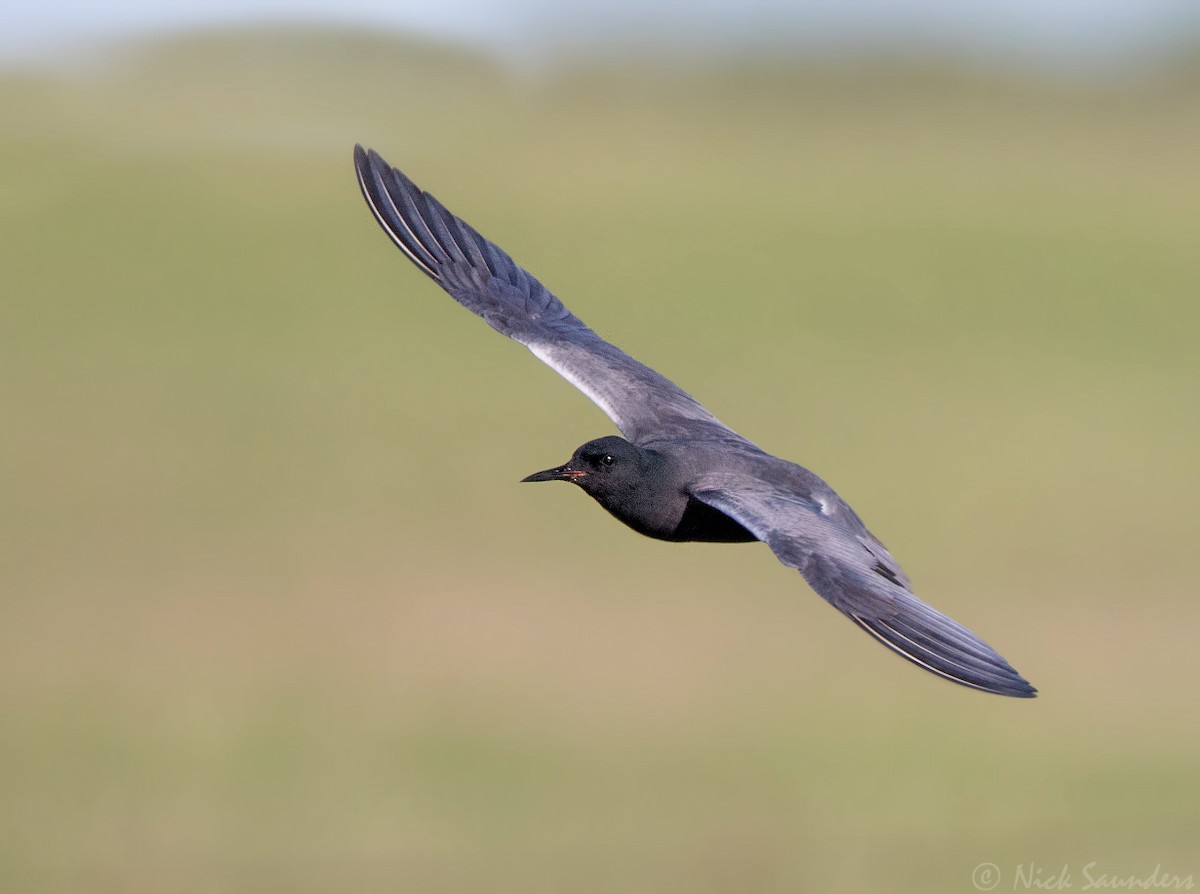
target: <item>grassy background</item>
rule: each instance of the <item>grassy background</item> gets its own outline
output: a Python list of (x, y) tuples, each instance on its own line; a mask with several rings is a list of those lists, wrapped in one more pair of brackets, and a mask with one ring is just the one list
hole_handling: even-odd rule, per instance
[[(996, 863), (1007, 891), (1018, 866), (1131, 875), (1200, 873), (1197, 549), (1200, 235), (1200, 82), (1192, 75), (1092, 86), (990, 80), (949, 70), (865, 66), (806, 70), (764, 61), (663, 69), (634, 59), (519, 77), (465, 51), (351, 34), (262, 31), (194, 36), (123, 48), (104, 67), (0, 78), (0, 253), (0, 413), (0, 887), (7, 891), (968, 891), (976, 864)], [(354, 141), (372, 144), (532, 270), (598, 331), (677, 380), (748, 437), (828, 478), (892, 548), (927, 599), (982, 633), (1043, 691), (1034, 703), (989, 698), (938, 682), (889, 655), (828, 609), (761, 547), (669, 546), (636, 538), (568, 487), (520, 488), (515, 481), (612, 427), (582, 396), (441, 295), (386, 243), (357, 195), (349, 159)]]

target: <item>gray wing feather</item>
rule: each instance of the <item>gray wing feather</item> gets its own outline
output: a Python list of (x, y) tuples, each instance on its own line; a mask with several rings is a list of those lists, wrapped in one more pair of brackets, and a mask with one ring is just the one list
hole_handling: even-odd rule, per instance
[(693, 398), (663, 376), (626, 355), (592, 331), (535, 278), (515, 263), (504, 251), (480, 235), (376, 153), (356, 145), (354, 156), (359, 185), (372, 213), (390, 239), (421, 270), (459, 302), (498, 331), (524, 345), (597, 404), (629, 440), (639, 445), (685, 435), (693, 438), (740, 439)]
[[(798, 569), (814, 591), (884, 645), (920, 667), (959, 684), (996, 694), (1032, 698), (1037, 692), (1003, 657), (969, 630), (917, 598), (893, 558), (843, 501), (830, 491), (819, 503), (764, 487), (760, 481), (693, 491), (693, 496), (731, 516), (768, 545), (784, 565)], [(826, 515), (832, 500), (832, 516)]]

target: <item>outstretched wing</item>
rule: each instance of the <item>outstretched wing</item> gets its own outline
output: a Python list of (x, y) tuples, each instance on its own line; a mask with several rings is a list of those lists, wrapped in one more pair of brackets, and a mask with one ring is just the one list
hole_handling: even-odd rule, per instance
[(408, 258), (462, 305), (483, 318), (492, 328), (526, 346), (540, 359), (583, 392), (609, 416), (626, 438), (636, 444), (681, 436), (702, 437), (706, 429), (713, 438), (738, 438), (681, 388), (599, 337), (508, 255), (454, 215), (375, 152), (355, 146), (355, 168), (364, 197), (380, 226)]
[(692, 493), (694, 497), (732, 517), (767, 544), (783, 564), (799, 570), (813, 590), (883, 644), (920, 667), (959, 684), (996, 694), (1018, 697), (1034, 697), (1037, 690), (1019, 675), (1003, 657), (963, 626), (921, 601), (910, 590), (906, 577), (881, 543), (873, 537), (850, 508), (833, 493), (809, 500), (752, 483), (748, 486), (717, 487)]

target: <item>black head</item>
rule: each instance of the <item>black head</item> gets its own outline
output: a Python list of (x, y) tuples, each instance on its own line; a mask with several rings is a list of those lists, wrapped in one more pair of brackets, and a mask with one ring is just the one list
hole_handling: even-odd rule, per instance
[(571, 481), (589, 492), (612, 492), (634, 484), (642, 477), (646, 455), (638, 448), (618, 436), (608, 436), (585, 443), (577, 449), (570, 460), (562, 466), (535, 473), (524, 478), (522, 482), (535, 482), (559, 480)]

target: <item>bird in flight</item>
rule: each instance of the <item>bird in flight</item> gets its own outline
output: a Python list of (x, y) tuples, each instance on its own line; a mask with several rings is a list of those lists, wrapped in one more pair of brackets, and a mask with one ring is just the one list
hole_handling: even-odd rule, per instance
[(826, 482), (805, 468), (769, 454), (718, 421), (700, 403), (669, 380), (601, 338), (528, 272), (373, 151), (356, 145), (354, 159), (358, 181), (369, 208), (383, 230), (412, 263), (456, 300), (500, 333), (520, 343), (596, 403), (625, 437), (607, 436), (582, 444), (564, 465), (529, 475), (524, 482), (567, 481), (580, 487), (616, 518), (643, 535), (666, 541), (765, 542), (782, 564), (798, 571), (814, 591), (886, 647), (933, 674), (974, 689), (1014, 697), (1033, 697), (1037, 692), (1004, 658), (970, 631), (917, 598), (900, 566), (854, 511)]

